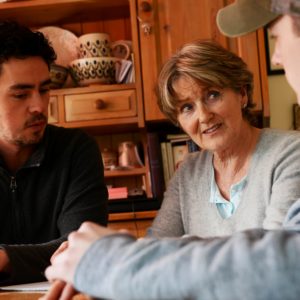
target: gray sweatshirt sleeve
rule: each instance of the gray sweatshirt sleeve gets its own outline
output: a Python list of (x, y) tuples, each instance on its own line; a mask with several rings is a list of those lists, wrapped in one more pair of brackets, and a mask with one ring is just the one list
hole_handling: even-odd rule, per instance
[[(105, 237), (94, 243), (80, 262), (75, 275), (75, 287), (80, 291), (99, 298), (140, 300), (145, 299), (220, 299), (224, 300), (245, 299), (266, 300), (299, 299), (300, 291), (300, 224), (295, 221), (293, 226), (289, 226), (285, 229), (270, 231), (265, 231), (261, 229), (239, 232), (230, 237), (203, 239), (195, 237), (161, 239), (147, 238), (136, 241), (131, 236), (118, 234)], [(297, 206), (293, 206), (293, 211), (299, 212), (299, 201)], [(290, 219), (296, 218), (295, 214), (290, 211)]]

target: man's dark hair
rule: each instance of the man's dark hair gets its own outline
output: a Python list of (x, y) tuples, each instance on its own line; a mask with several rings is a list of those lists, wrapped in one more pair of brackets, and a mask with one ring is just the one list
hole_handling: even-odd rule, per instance
[(5, 21), (0, 23), (0, 73), (2, 68), (2, 64), (12, 58), (23, 59), (30, 57), (37, 56), (42, 58), (50, 68), (50, 64), (54, 62), (56, 58), (55, 50), (50, 46), (49, 42), (41, 32), (35, 32), (28, 28), (14, 21)]

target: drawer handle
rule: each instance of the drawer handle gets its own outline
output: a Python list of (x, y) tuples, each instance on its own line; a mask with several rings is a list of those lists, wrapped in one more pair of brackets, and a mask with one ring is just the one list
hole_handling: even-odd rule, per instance
[(105, 108), (106, 104), (105, 104), (104, 100), (100, 99), (97, 99), (95, 102), (95, 108), (100, 110)]

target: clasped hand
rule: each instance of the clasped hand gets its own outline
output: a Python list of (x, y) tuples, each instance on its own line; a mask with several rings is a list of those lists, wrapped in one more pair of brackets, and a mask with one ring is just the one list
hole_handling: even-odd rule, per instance
[(54, 299), (66, 300), (71, 299), (76, 292), (74, 288), (73, 289), (75, 272), (78, 264), (84, 254), (93, 243), (100, 238), (108, 235), (116, 233), (116, 231), (106, 228), (90, 222), (86, 222), (81, 225), (78, 231), (72, 232), (68, 237), (68, 241), (63, 243), (52, 256), (51, 261), (51, 265), (46, 269), (45, 274), (48, 280), (52, 282), (52, 284), (47, 294), (39, 300), (56, 300)]

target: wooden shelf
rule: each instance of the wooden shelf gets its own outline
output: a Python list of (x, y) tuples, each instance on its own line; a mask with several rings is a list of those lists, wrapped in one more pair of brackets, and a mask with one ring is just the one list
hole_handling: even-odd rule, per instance
[(106, 178), (116, 177), (120, 177), (135, 176), (142, 175), (146, 174), (147, 171), (145, 167), (141, 167), (143, 168), (138, 168), (126, 170), (106, 170), (104, 175), (105, 175)]
[[(86, 21), (90, 21), (101, 18), (104, 19), (110, 18), (110, 19), (129, 16), (129, 6), (127, 0), (115, 0), (111, 1), (101, 0), (88, 0), (90, 1), (82, 0), (30, 0), (24, 1), (17, 1), (1, 3), (0, 10), (0, 19), (13, 19), (28, 25), (40, 26), (54, 24), (73, 22), (85, 20)], [(58, 7), (58, 3), (59, 1), (59, 9)]]
[(156, 210), (152, 211), (147, 211), (133, 212), (119, 213), (115, 213), (109, 214), (109, 222), (118, 221), (130, 220), (141, 219), (152, 219), (156, 216), (157, 212)]
[(134, 83), (130, 83), (132, 84), (96, 84), (84, 87), (77, 87), (69, 88), (55, 89), (51, 90), (50, 94), (53, 96), (65, 95), (69, 95), (82, 93), (101, 92), (119, 91), (131, 89), (135, 89), (136, 87)]

